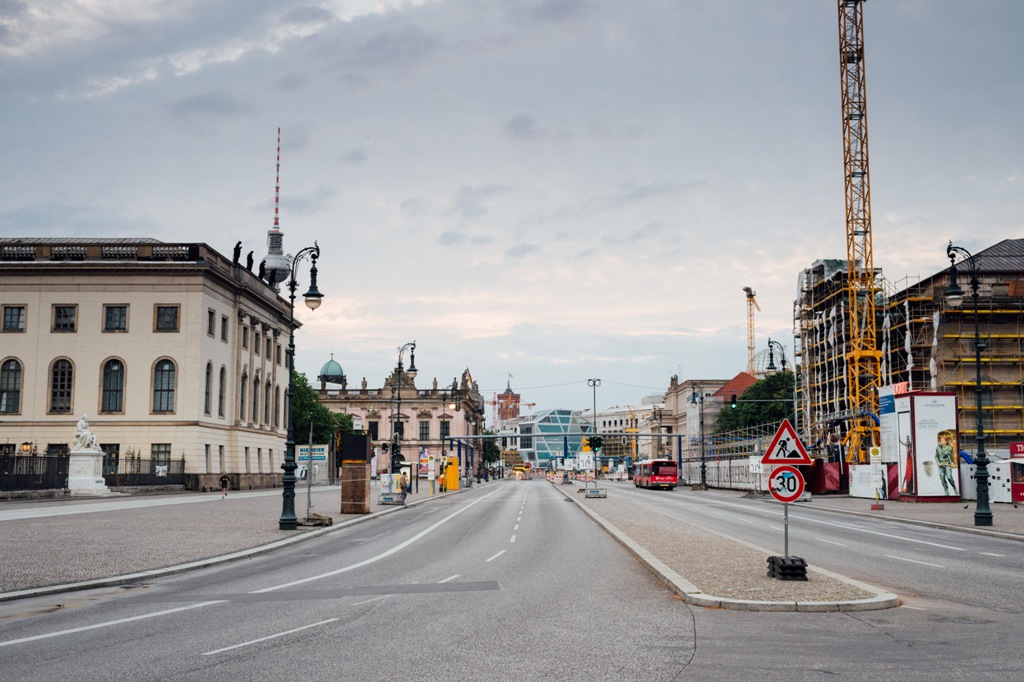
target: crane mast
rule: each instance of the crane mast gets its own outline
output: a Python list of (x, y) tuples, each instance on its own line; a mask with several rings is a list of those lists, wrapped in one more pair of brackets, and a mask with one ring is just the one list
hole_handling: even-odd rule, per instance
[(867, 118), (863, 34), (863, 0), (838, 0), (844, 156), (845, 203), (848, 277), (846, 302), (849, 322), (849, 344), (846, 355), (849, 428), (846, 435), (847, 461), (866, 462), (868, 457), (868, 448), (878, 442), (878, 428), (871, 414), (877, 414), (877, 390), (880, 380), (880, 353), (877, 347), (875, 304), (876, 285), (872, 247)]
[(755, 329), (754, 310), (761, 311), (756, 301), (756, 294), (751, 287), (743, 287), (743, 291), (746, 293), (747, 309), (747, 336), (748, 358), (747, 373), (754, 376), (756, 370), (755, 363)]

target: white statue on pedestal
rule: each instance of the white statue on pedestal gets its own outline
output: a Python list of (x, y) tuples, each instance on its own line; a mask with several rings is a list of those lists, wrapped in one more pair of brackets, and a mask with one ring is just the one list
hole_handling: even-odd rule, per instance
[(73, 450), (78, 451), (102, 451), (95, 435), (89, 431), (88, 414), (83, 414), (77, 424)]

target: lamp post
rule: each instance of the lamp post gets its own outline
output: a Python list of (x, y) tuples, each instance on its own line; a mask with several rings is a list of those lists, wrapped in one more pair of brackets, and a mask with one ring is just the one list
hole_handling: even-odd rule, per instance
[[(772, 372), (777, 370), (774, 361), (774, 347), (778, 347), (781, 360), (781, 371), (786, 373), (786, 364), (785, 347), (780, 343), (769, 338), (768, 342), (769, 356), (769, 361), (765, 371)], [(793, 425), (797, 428), (797, 411), (796, 380), (795, 373), (794, 371), (793, 394)]]
[[(979, 288), (977, 259), (965, 249), (954, 245), (950, 240), (946, 251), (951, 263), (949, 274), (949, 286), (945, 293), (945, 299), (950, 308), (958, 308), (963, 304), (964, 292), (957, 283), (957, 256), (962, 257), (961, 264), (965, 263), (969, 266), (971, 291), (974, 307), (974, 338), (976, 375), (975, 384), (976, 436), (977, 450), (975, 460), (976, 465), (977, 503), (974, 518), (975, 526), (993, 526), (993, 517), (989, 504), (989, 487), (988, 458), (985, 448), (986, 437), (984, 431), (982, 400), (981, 352), (988, 346), (980, 337), (979, 322)], [(953, 454), (958, 457), (958, 453)]]
[[(592, 389), (593, 395), (592, 432), (593, 437), (597, 437), (597, 423), (596, 400), (596, 390), (601, 384), (600, 378), (590, 378), (587, 382)], [(598, 460), (598, 451), (592, 447), (592, 452), (594, 460), (593, 469), (594, 467), (594, 485), (597, 486)], [(594, 440), (592, 437), (591, 442), (593, 444)], [(602, 441), (598, 440), (598, 444)]]
[(403, 344), (398, 350), (398, 357), (395, 378), (391, 387), (393, 413), (392, 418), (392, 435), (390, 471), (392, 475), (400, 471), (402, 458), (401, 451), (401, 441), (404, 434), (400, 433), (402, 388), (404, 371), (403, 362), (404, 351), (410, 350), (410, 361), (409, 372), (416, 372), (414, 352), (416, 347), (416, 341)]
[(295, 457), (293, 387), (295, 346), (294, 341), (295, 322), (294, 305), (298, 283), (296, 279), (296, 273), (299, 263), (308, 255), (311, 261), (310, 276), (310, 288), (303, 296), (308, 309), (315, 310), (320, 306), (323, 295), (317, 288), (317, 271), (316, 262), (320, 254), (319, 246), (315, 241), (312, 247), (303, 248), (292, 258), (288, 283), (290, 312), (289, 324), (288, 367), (288, 378), (287, 401), (288, 405), (285, 459), (281, 467), (284, 471), (282, 485), (283, 489), (282, 511), (279, 521), (279, 530), (295, 530), (298, 526), (294, 505), (296, 478), (294, 474), (297, 467)]
[(657, 436), (654, 457), (651, 458), (660, 458), (663, 454), (663, 446), (661, 436), (662, 430), (663, 408), (656, 406), (652, 406), (652, 417), (657, 421)]
[(700, 490), (707, 490), (706, 463), (705, 438), (704, 433), (704, 394), (702, 385), (694, 385), (692, 390), (691, 399), (691, 405), (699, 405), (700, 452)]

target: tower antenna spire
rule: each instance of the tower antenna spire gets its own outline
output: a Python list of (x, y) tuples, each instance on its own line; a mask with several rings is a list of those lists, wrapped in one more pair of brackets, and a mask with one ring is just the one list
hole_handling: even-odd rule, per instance
[(290, 273), (291, 267), (289, 260), (283, 253), (283, 234), (280, 230), (279, 220), (280, 176), (280, 150), (281, 130), (278, 126), (277, 133), (277, 149), (275, 183), (274, 212), (273, 226), (267, 233), (268, 254), (265, 258), (265, 272), (269, 285), (277, 290), (278, 284), (285, 281)]

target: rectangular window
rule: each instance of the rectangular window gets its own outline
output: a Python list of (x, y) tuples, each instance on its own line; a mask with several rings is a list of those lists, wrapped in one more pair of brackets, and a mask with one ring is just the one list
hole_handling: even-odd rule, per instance
[(450, 436), (450, 427), (451, 425), (449, 420), (442, 420), (440, 426), (441, 438), (446, 438)]
[(73, 333), (76, 331), (76, 319), (77, 305), (53, 305), (53, 323), (52, 332)]
[(103, 332), (123, 332), (127, 331), (127, 325), (128, 305), (104, 305), (104, 319)]
[(207, 333), (211, 338), (215, 336), (216, 320), (216, 314), (214, 310), (210, 309), (208, 312), (208, 325)]
[(272, 350), (273, 344), (271, 338), (267, 337), (266, 342), (266, 350), (265, 355), (269, 362), (272, 357)]
[(379, 421), (370, 421), (368, 424), (368, 428), (369, 436), (371, 441), (375, 441), (379, 439)]
[(160, 468), (164, 468), (163, 473), (166, 474), (171, 460), (171, 443), (158, 443), (151, 445), (151, 461), (152, 473), (160, 473)]
[(249, 327), (242, 327), (242, 349), (248, 349), (249, 339)]
[(226, 315), (221, 317), (221, 339), (224, 343), (228, 341), (228, 323), (229, 319)]
[(276, 344), (276, 363), (279, 367), (282, 363), (282, 348), (280, 344)]
[(258, 332), (254, 332), (254, 351), (256, 355), (260, 355), (261, 351), (261, 336)]
[(430, 421), (421, 420), (419, 423), (419, 440), (424, 441), (429, 440), (430, 436)]
[(178, 317), (179, 309), (179, 305), (157, 305), (155, 315), (155, 331), (160, 332), (177, 332), (179, 323)]
[(3, 321), (2, 332), (25, 332), (25, 324), (26, 310), (25, 306), (19, 305), (5, 305), (3, 308)]

